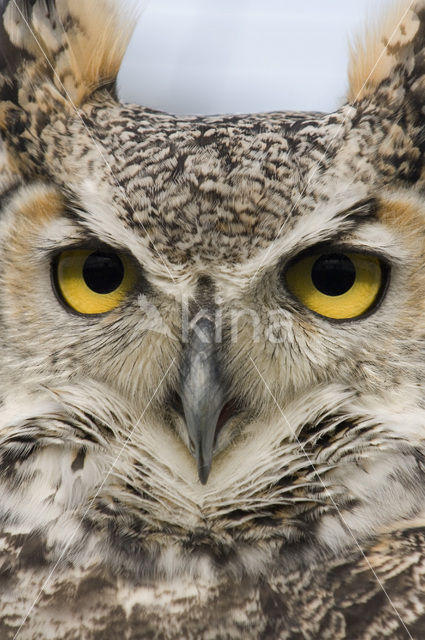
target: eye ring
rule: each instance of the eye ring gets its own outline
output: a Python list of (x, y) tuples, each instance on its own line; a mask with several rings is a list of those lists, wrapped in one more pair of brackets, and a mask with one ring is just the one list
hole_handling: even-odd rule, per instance
[(314, 249), (301, 253), (290, 261), (282, 270), (281, 279), (291, 296), (314, 314), (331, 322), (338, 323), (364, 319), (374, 313), (383, 300), (389, 285), (390, 275), (390, 266), (387, 261), (374, 254), (338, 247), (315, 247)]
[(131, 259), (123, 253), (107, 247), (100, 248), (76, 248), (64, 249), (53, 258), (51, 270), (53, 288), (58, 299), (67, 310), (80, 316), (94, 317), (103, 315), (118, 307), (134, 287), (136, 280), (136, 269)]

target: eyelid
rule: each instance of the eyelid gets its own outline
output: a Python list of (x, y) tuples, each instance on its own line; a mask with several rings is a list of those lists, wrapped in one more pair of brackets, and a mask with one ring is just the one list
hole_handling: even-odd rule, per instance
[[(79, 238), (74, 240), (70, 240), (59, 245), (59, 247), (57, 242), (54, 247), (47, 249), (51, 260), (55, 259), (57, 256), (66, 251), (70, 251), (85, 250), (94, 252), (98, 251), (102, 251), (116, 253), (120, 255), (123, 255), (134, 262), (137, 262), (132, 252), (125, 248), (108, 244), (96, 239), (83, 239)], [(46, 250), (46, 246), (44, 246), (44, 250)]]
[(334, 242), (324, 241), (319, 243), (313, 244), (301, 250), (295, 249), (280, 262), (279, 267), (282, 272), (290, 266), (293, 262), (308, 256), (317, 254), (350, 253), (377, 257), (388, 268), (402, 262), (402, 258), (394, 258), (394, 255), (389, 256), (387, 252), (380, 248), (372, 248), (361, 245), (356, 245), (351, 242)]
[(377, 255), (377, 257), (381, 257), (382, 253), (379, 249), (373, 250), (363, 245), (357, 245), (351, 241), (352, 242), (336, 241), (323, 241), (325, 242), (316, 243), (311, 245), (301, 252), (297, 252), (296, 256), (302, 256), (315, 253), (335, 253), (357, 253), (369, 255)]

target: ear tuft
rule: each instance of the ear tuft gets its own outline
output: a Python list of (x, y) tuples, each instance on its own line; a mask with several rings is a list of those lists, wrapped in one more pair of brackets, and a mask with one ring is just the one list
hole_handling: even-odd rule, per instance
[[(394, 3), (380, 24), (369, 27), (364, 35), (357, 38), (350, 44), (349, 85), (348, 101), (353, 102), (361, 100), (373, 94), (383, 81), (391, 77), (392, 73), (401, 66), (405, 67), (407, 73), (412, 73), (418, 46), (417, 41), (421, 25), (420, 13), (421, 7), (424, 3), (420, 1), (415, 3), (410, 0), (399, 0)], [(421, 46), (425, 47), (424, 41)]]
[(135, 24), (135, 15), (122, 10), (122, 2), (118, 0), (5, 0), (3, 4), (3, 17), (0, 29), (0, 100), (9, 100), (26, 110), (26, 101), (35, 99), (36, 88), (48, 81), (58, 94), (75, 106), (81, 106), (99, 87), (106, 87), (113, 91), (120, 66)]

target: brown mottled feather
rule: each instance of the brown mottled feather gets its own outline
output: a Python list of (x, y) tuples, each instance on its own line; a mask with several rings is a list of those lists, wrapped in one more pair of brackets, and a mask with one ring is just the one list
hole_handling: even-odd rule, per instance
[[(37, 603), (19, 633), (21, 640), (48, 640), (55, 638), (70, 640), (151, 640), (236, 640), (242, 638), (276, 640), (318, 639), (323, 640), (405, 640), (411, 637), (419, 640), (425, 635), (425, 529), (417, 528), (387, 534), (377, 539), (365, 549), (365, 555), (354, 549), (344, 558), (330, 558), (318, 565), (283, 572), (258, 581), (249, 580), (235, 581), (228, 579), (209, 581), (182, 579), (171, 582), (149, 581), (141, 585), (125, 583), (123, 579), (109, 574), (96, 563), (82, 571), (76, 569), (68, 562), (57, 570), (49, 580), (50, 565), (44, 562), (46, 551), (38, 536), (31, 540), (15, 536), (3, 536), (1, 540), (2, 550), (0, 557), (2, 579), (0, 585), (3, 611), (0, 626), (2, 640), (12, 640), (23, 621), (22, 616), (37, 598)], [(21, 614), (16, 612), (17, 601)], [(49, 583), (43, 590), (45, 579)]]

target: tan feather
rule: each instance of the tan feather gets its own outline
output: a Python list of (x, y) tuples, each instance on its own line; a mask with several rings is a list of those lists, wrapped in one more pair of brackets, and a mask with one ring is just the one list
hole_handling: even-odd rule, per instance
[(362, 35), (357, 36), (350, 44), (350, 57), (348, 70), (349, 80), (348, 101), (355, 102), (373, 94), (374, 90), (387, 78), (398, 64), (404, 61), (411, 52), (413, 41), (419, 29), (419, 22), (417, 14), (412, 10), (412, 0), (397, 0), (379, 23), (370, 24)]
[[(26, 81), (36, 86), (47, 78), (51, 78), (56, 89), (76, 106), (80, 106), (94, 91), (100, 87), (114, 83), (135, 24), (135, 12), (131, 10), (131, 4), (123, 7), (115, 0), (93, 0), (84, 3), (79, 0), (59, 0), (48, 11), (40, 1), (35, 4), (29, 15), (25, 12), (23, 3), (9, 3), (4, 16), (4, 23), (12, 43), (18, 49), (22, 51), (22, 62), (21, 73)], [(25, 58), (25, 54), (30, 54), (31, 58)]]

